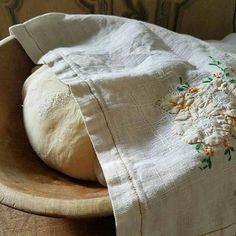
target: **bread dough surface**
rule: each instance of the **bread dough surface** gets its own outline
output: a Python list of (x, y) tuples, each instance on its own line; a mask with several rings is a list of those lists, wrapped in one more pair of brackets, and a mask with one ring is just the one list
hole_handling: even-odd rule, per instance
[(83, 180), (89, 180), (96, 181), (97, 179), (96, 175), (102, 175), (101, 167), (97, 163), (96, 155), (88, 134), (79, 106), (72, 94), (69, 87), (57, 79), (55, 73), (46, 65), (43, 66), (37, 70), (25, 81), (22, 92), (23, 100), (23, 115), (25, 128), (32, 147), (41, 159), (47, 164), (53, 168), (69, 176)]

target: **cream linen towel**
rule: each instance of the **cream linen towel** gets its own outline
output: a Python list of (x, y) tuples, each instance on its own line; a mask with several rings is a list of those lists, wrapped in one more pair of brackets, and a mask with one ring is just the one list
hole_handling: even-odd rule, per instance
[(210, 40), (206, 41), (208, 42), (212, 45), (218, 48), (219, 49), (223, 50), (227, 52), (232, 56), (236, 57), (236, 33), (232, 33), (226, 36), (221, 40)]
[[(126, 235), (163, 236), (202, 235), (212, 231), (220, 232), (221, 227), (227, 229), (227, 235), (235, 235), (236, 209), (236, 158), (234, 154), (235, 140), (229, 135), (228, 141), (232, 146), (225, 144), (225, 148), (232, 148), (225, 152), (216, 152), (215, 158), (213, 149), (186, 143), (199, 133), (207, 138), (210, 133), (206, 117), (196, 124), (181, 122), (184, 118), (174, 121), (176, 114), (171, 114), (163, 109), (160, 102), (166, 95), (175, 91), (180, 81), (179, 90), (184, 90), (191, 84), (203, 86), (202, 80), (208, 80), (209, 75), (220, 68), (209, 63), (218, 63), (209, 58), (209, 54), (227, 66), (236, 67), (236, 62), (234, 58), (202, 41), (192, 37), (175, 33), (151, 24), (113, 16), (93, 15), (69, 15), (58, 13), (51, 13), (33, 19), (10, 28), (10, 32), (17, 38), (35, 63), (45, 63), (50, 65), (60, 80), (70, 85), (73, 93), (81, 108), (88, 131), (106, 178), (115, 216), (118, 236)], [(215, 140), (223, 140), (221, 136), (228, 132), (229, 125), (223, 124)], [(173, 131), (173, 127), (186, 130), (182, 137)], [(198, 167), (209, 166), (210, 159), (212, 166), (203, 170)], [(190, 87), (191, 92), (196, 93), (196, 87)], [(215, 100), (221, 103), (221, 98), (217, 95)], [(209, 81), (204, 84), (210, 86)], [(230, 162), (229, 155), (233, 155)], [(222, 99), (228, 100), (223, 95)]]

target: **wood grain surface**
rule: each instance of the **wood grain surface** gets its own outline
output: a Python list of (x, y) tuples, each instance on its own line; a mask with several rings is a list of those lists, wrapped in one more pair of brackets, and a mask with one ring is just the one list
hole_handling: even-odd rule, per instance
[(33, 215), (9, 208), (0, 204), (0, 236), (111, 236), (115, 235), (115, 227), (114, 218), (112, 217), (86, 219), (72, 220), (74, 219), (53, 218)]
[(236, 20), (236, 0), (150, 0), (59, 0), (49, 0), (45, 1), (31, 0), (0, 0), (0, 38), (5, 38), (8, 34), (8, 27), (14, 24), (23, 22), (38, 15), (49, 12), (60, 12), (78, 14), (103, 14), (114, 15), (136, 19), (156, 24), (174, 31), (190, 34), (205, 39), (219, 39), (228, 34), (236, 30), (235, 24)]
[(30, 145), (25, 132), (23, 121), (21, 92), (24, 81), (30, 73), (34, 65), (28, 57), (21, 46), (16, 39), (10, 37), (0, 43), (0, 89), (1, 93), (0, 106), (0, 202), (6, 205), (32, 213), (50, 216), (63, 216), (71, 218), (107, 216), (112, 215), (112, 209), (110, 200), (107, 189), (99, 184), (90, 182), (80, 181), (70, 178), (46, 166), (37, 156)]
[[(70, 211), (75, 213), (74, 217), (79, 214), (85, 215), (90, 211), (92, 217), (95, 209), (100, 216), (102, 211), (99, 205), (95, 204), (100, 197), (107, 196), (107, 190), (104, 188), (95, 184), (83, 183), (68, 178), (46, 167), (35, 155), (30, 147), (26, 137), (22, 135), (23, 129), (21, 109), (21, 89), (23, 81), (30, 73), (34, 65), (26, 55), (22, 48), (14, 38), (10, 37), (0, 42), (0, 88), (1, 92), (0, 107), (0, 183), (0, 201), (13, 207), (23, 209), (27, 211), (40, 213), (38, 214), (61, 215), (70, 216)], [(23, 236), (49, 236), (53, 235), (62, 236), (79, 235), (77, 236), (95, 235), (110, 236), (115, 235), (115, 226), (113, 216), (101, 218), (79, 219), (53, 218), (35, 215), (13, 209), (0, 204), (0, 236), (16, 235)], [(55, 213), (64, 205), (59, 205), (59, 209), (55, 204), (50, 205), (53, 199), (61, 199), (66, 205), (64, 206), (67, 211), (61, 212), (62, 214)], [(82, 209), (72, 203), (81, 199), (91, 199), (93, 204), (86, 205), (86, 201), (81, 205)], [(37, 197), (44, 197), (46, 205), (42, 206), (40, 201), (33, 201)], [(29, 199), (19, 197), (21, 194), (29, 196)], [(34, 203), (30, 207), (30, 197)], [(14, 190), (13, 192), (6, 189)], [(33, 208), (38, 209), (36, 212)], [(14, 142), (10, 141), (14, 139)]]

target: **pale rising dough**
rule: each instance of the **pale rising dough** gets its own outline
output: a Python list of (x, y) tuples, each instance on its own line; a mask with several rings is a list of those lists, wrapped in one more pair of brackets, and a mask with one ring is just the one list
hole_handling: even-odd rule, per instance
[(58, 80), (53, 72), (48, 66), (44, 65), (33, 73), (25, 82), (22, 90), (23, 100), (23, 114), (25, 127), (28, 137), (33, 148), (40, 158), (48, 165), (65, 174), (78, 179), (87, 180), (98, 181), (105, 185), (105, 180), (87, 131), (79, 106), (72, 95), (69, 87)]

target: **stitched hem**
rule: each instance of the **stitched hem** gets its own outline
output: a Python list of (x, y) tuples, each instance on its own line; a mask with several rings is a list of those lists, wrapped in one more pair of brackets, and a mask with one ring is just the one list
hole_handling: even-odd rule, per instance
[[(109, 134), (110, 142), (111, 146), (107, 150), (111, 149), (110, 148), (114, 149), (116, 154), (113, 156), (117, 156), (121, 162), (119, 164), (123, 166), (123, 168), (122, 169), (126, 171), (127, 178), (131, 184), (131, 186), (136, 197), (138, 205), (140, 217), (140, 231), (139, 235), (143, 236), (142, 232), (143, 218), (141, 203), (138, 193), (132, 178), (130, 174), (129, 168), (128, 168), (119, 152), (114, 139), (109, 122), (106, 117), (106, 113), (97, 95), (96, 96), (96, 91), (91, 87), (94, 87), (93, 83), (91, 80), (87, 81), (83, 80), (80, 84), (81, 89), (83, 86), (83, 93), (86, 91), (87, 94), (78, 94), (77, 93), (77, 88), (73, 89), (74, 86), (71, 86), (71, 90), (74, 97), (79, 104), (83, 115), (85, 118), (87, 109), (84, 105), (82, 99), (81, 99), (77, 97), (89, 96), (90, 98), (88, 102), (88, 103), (92, 103), (91, 101), (92, 99), (94, 103), (97, 103), (97, 111), (101, 113), (104, 125), (103, 128), (106, 129)], [(113, 192), (109, 187), (109, 179), (110, 179), (104, 167), (104, 164), (102, 160), (103, 158), (100, 153), (97, 149), (96, 141), (93, 138), (91, 134), (90, 136), (91, 140), (98, 155), (98, 158), (104, 171), (104, 174), (108, 182), (108, 187), (110, 196), (113, 196), (112, 192)], [(68, 64), (77, 76), (77, 79), (80, 78), (76, 70), (67, 58), (60, 52), (60, 55), (63, 60)], [(90, 126), (90, 122), (86, 122), (86, 119), (84, 119), (89, 134), (91, 133)], [(114, 203), (112, 200), (113, 209), (114, 213), (116, 213), (116, 207), (114, 207)], [(102, 128), (101, 129), (100, 127), (99, 132), (101, 132)], [(91, 117), (91, 113), (90, 115), (87, 117)], [(75, 94), (77, 94), (78, 95), (76, 97)], [(117, 214), (114, 216), (117, 217)], [(136, 223), (136, 227), (137, 229), (137, 225)]]
[(12, 35), (17, 39), (24, 49), (33, 62), (37, 64), (38, 61), (44, 54), (42, 50), (38, 45), (35, 40), (26, 28), (27, 27), (23, 24), (18, 24), (20, 25), (13, 26), (9, 28), (10, 34)]
[(232, 223), (224, 227), (214, 230), (211, 231), (203, 234), (199, 236), (205, 236), (209, 235), (209, 236), (213, 233), (214, 233), (230, 228), (232, 226), (236, 225), (236, 222)]

